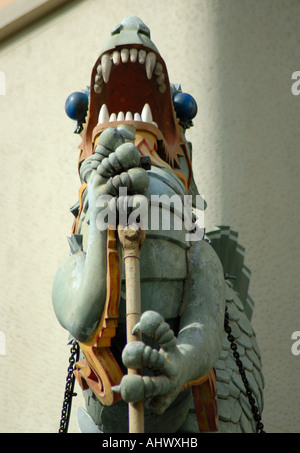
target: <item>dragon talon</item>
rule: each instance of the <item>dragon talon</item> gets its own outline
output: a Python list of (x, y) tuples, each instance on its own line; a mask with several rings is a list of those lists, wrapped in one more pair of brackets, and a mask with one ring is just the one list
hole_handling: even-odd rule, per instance
[(132, 332), (133, 335), (137, 335), (140, 331), (140, 322), (139, 322), (133, 327)]
[(121, 386), (119, 385), (115, 385), (117, 386), (113, 386), (112, 385), (111, 390), (116, 393), (120, 393), (121, 391)]

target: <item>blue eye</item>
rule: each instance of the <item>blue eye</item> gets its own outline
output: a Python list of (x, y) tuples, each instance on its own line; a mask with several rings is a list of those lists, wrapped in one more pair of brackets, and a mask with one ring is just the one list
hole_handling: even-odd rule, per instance
[(65, 105), (65, 111), (69, 118), (76, 120), (81, 123), (84, 120), (87, 113), (88, 107), (88, 102), (89, 96), (87, 92), (75, 92), (71, 94), (70, 94), (67, 99)]
[(184, 123), (190, 122), (196, 115), (197, 113), (197, 104), (194, 98), (190, 95), (186, 93), (177, 92), (173, 97), (173, 102), (176, 114), (179, 119)]

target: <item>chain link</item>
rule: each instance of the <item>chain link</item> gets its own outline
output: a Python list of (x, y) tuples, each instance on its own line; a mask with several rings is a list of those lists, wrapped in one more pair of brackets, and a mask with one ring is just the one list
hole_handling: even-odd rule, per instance
[(69, 360), (69, 365), (67, 371), (66, 385), (65, 389), (64, 398), (61, 415), (59, 433), (68, 433), (68, 428), (71, 411), (72, 397), (78, 395), (75, 393), (73, 393), (75, 381), (74, 371), (75, 367), (75, 363), (79, 360), (79, 346), (78, 341), (72, 340), (70, 353), (71, 353)]
[(261, 421), (261, 416), (258, 408), (255, 403), (255, 399), (249, 384), (242, 361), (240, 360), (240, 356), (237, 350), (237, 346), (235, 342), (235, 339), (231, 332), (231, 329), (229, 325), (229, 318), (228, 309), (226, 305), (225, 312), (224, 327), (226, 334), (227, 332), (227, 337), (230, 343), (230, 346), (233, 352), (234, 357), (240, 373), (242, 381), (243, 381), (248, 399), (250, 404), (256, 425), (256, 433), (265, 433), (263, 424)]

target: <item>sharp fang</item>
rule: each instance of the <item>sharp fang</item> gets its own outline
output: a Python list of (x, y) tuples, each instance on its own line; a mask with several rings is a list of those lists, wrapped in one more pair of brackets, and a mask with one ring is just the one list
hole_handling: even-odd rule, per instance
[(123, 112), (119, 112), (117, 117), (117, 121), (124, 121), (124, 113)]
[(110, 56), (111, 55), (106, 54), (102, 56), (101, 60), (101, 64), (103, 76), (104, 82), (107, 83), (109, 79), (110, 71), (111, 71), (112, 63)]
[(140, 114), (139, 113), (135, 113), (134, 116), (134, 120), (137, 121), (142, 121), (141, 118)]
[(131, 112), (127, 112), (125, 118), (126, 121), (133, 120), (133, 116)]
[(100, 63), (97, 67), (96, 72), (97, 70), (97, 74), (102, 75), (102, 68)]
[(127, 63), (129, 58), (129, 50), (127, 49), (122, 49), (120, 53), (121, 55), (121, 59), (123, 63)]
[(133, 64), (134, 63), (137, 61), (138, 50), (136, 49), (130, 49), (130, 60)]
[(104, 123), (108, 121), (109, 121), (109, 113), (106, 104), (103, 104), (100, 110), (98, 118), (98, 124), (100, 123)]
[(141, 64), (145, 63), (146, 57), (146, 51), (144, 50), (140, 50), (139, 53), (139, 63)]
[(118, 51), (114, 51), (112, 55), (113, 62), (116, 66), (117, 65), (120, 63), (120, 52)]
[(152, 120), (152, 115), (150, 107), (148, 103), (146, 103), (141, 113), (141, 118), (143, 122), (147, 122), (152, 123), (153, 119)]
[(112, 113), (109, 119), (110, 122), (118, 120), (117, 119), (117, 117), (115, 113)]
[(145, 65), (147, 77), (150, 80), (152, 76), (153, 70), (155, 66), (156, 60), (156, 55), (152, 52), (151, 52), (147, 54)]

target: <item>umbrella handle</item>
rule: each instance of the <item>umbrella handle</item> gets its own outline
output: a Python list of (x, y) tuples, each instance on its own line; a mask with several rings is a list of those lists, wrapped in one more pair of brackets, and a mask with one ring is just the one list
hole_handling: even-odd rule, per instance
[[(141, 339), (140, 333), (134, 334), (132, 332), (134, 325), (140, 320), (141, 312), (141, 300), (140, 277), (140, 252), (141, 246), (145, 238), (145, 231), (133, 225), (122, 228), (119, 225), (118, 232), (120, 241), (123, 247), (124, 253), (126, 288), (126, 321), (127, 343)], [(129, 433), (144, 433), (144, 405), (143, 401), (136, 403), (129, 403)], [(142, 370), (128, 369), (128, 374), (141, 374)]]

